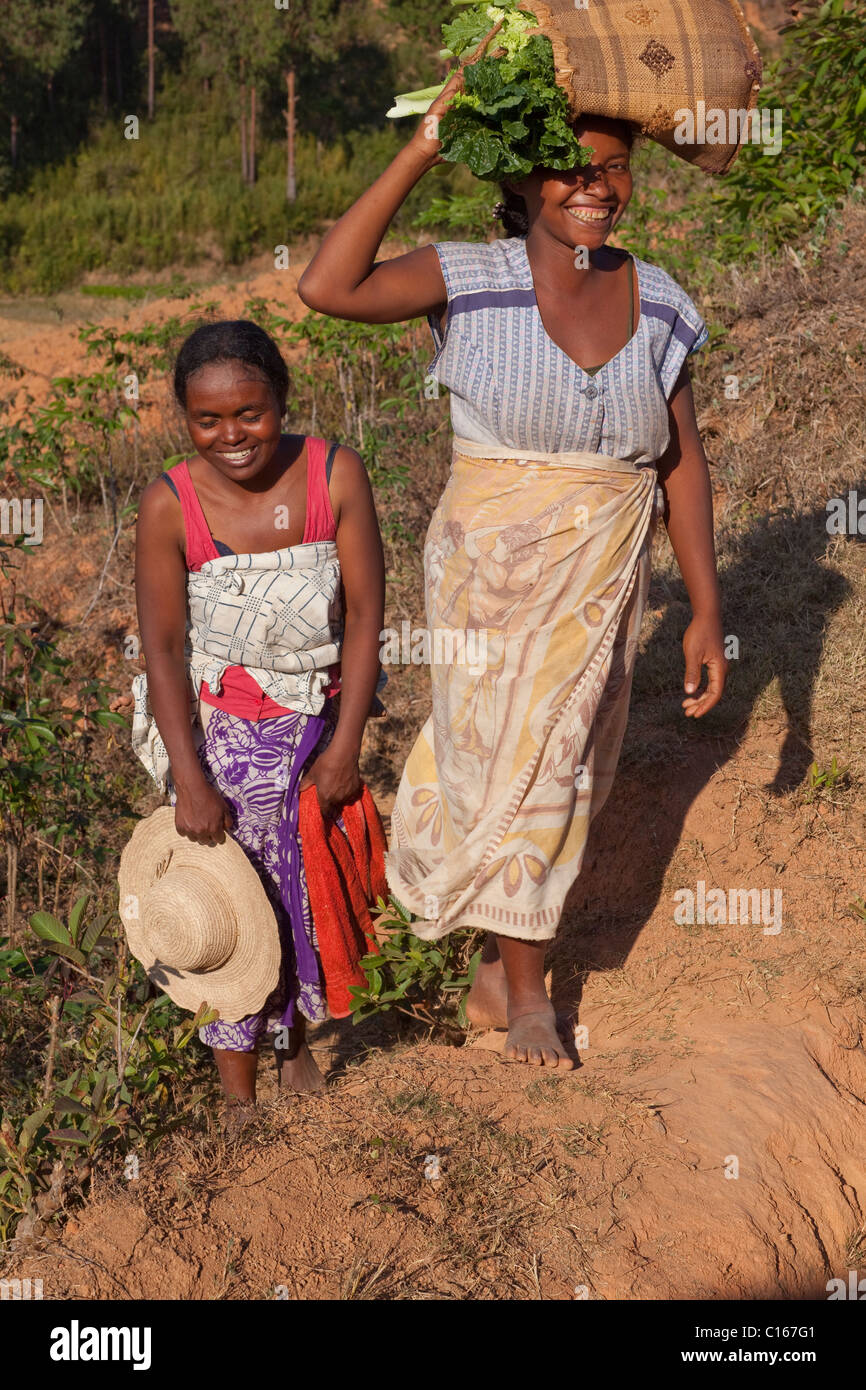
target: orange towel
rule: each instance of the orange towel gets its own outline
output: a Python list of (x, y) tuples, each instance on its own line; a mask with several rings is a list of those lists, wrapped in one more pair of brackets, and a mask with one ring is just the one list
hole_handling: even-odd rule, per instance
[(315, 787), (308, 787), (299, 798), (299, 828), (310, 906), (315, 925), (328, 1005), (333, 1018), (347, 1017), (350, 1012), (350, 986), (367, 984), (359, 962), (366, 953), (377, 950), (369, 909), (387, 892), (384, 865), (385, 835), (381, 819), (368, 788), (364, 784), (359, 796), (341, 809), (345, 835), (334, 820), (324, 821)]

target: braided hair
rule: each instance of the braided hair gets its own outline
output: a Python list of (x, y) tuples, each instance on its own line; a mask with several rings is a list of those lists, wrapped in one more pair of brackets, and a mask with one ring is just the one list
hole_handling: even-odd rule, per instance
[(186, 406), (188, 380), (200, 369), (213, 363), (240, 361), (267, 380), (281, 408), (281, 413), (285, 412), (289, 381), (287, 366), (275, 341), (261, 327), (248, 320), (225, 320), (200, 325), (183, 342), (175, 363), (173, 379), (174, 395), (183, 410)]

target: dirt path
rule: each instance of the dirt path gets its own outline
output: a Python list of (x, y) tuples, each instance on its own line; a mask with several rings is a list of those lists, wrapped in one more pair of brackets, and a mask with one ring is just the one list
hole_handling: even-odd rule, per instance
[[(142, 1164), (136, 1182), (101, 1170), (88, 1206), (72, 1216), (59, 1238), (14, 1259), (21, 1277), (42, 1277), (46, 1298), (205, 1298), (823, 1298), (828, 1280), (866, 1263), (864, 1118), (866, 1063), (863, 1047), (863, 925), (843, 910), (866, 879), (866, 847), (842, 810), (817, 804), (791, 824), (774, 811), (753, 777), (781, 751), (780, 730), (758, 724), (727, 767), (712, 777), (686, 816), (679, 857), (648, 920), (628, 907), (645, 889), (649, 840), (635, 836), (634, 816), (650, 816), (662, 789), (622, 778), (593, 839), (598, 851), (582, 887), (593, 909), (572, 908), (552, 960), (551, 982), (558, 1005), (580, 1028), (581, 1068), (554, 1077), (510, 1065), (499, 1056), (502, 1034), (476, 1035), (461, 1049), (389, 1038), (373, 1025), (328, 1024), (316, 1031), (315, 1049), (331, 1080), (324, 1096), (287, 1099), (276, 1093), (270, 1058), (260, 1061), (261, 1121), (230, 1149), (206, 1120)], [(775, 935), (760, 924), (678, 925), (673, 921), (673, 887), (701, 878), (712, 883), (782, 883), (782, 929)], [(613, 883), (605, 865), (634, 835), (631, 865)], [(778, 875), (757, 868), (768, 842), (790, 857)]]
[[(507, 1064), (497, 1053), (502, 1035), (489, 1034), (460, 1049), (375, 1039), (349, 1024), (324, 1026), (315, 1040), (320, 1062), (331, 1067), (331, 1086), (321, 1097), (285, 1100), (275, 1095), (269, 1060), (260, 1062), (263, 1115), (257, 1130), (229, 1151), (215, 1133), (182, 1136), (130, 1181), (100, 1173), (94, 1201), (69, 1221), (60, 1241), (26, 1257), (24, 1274), (42, 1278), (46, 1297), (221, 1298), (337, 1298), (822, 1298), (828, 1278), (843, 1277), (863, 1259), (866, 1162), (862, 1146), (866, 1069), (856, 1005), (864, 987), (860, 926), (822, 920), (814, 894), (830, 839), (847, 852), (839, 895), (863, 880), (863, 845), (847, 844), (841, 816), (816, 815), (807, 854), (783, 874), (786, 919), (779, 935), (765, 935), (760, 925), (675, 927), (664, 895), (622, 968), (592, 970), (592, 932), (571, 914), (552, 971), (561, 1006), (574, 1001), (567, 984), (579, 962), (588, 976), (578, 1013), (584, 1064), (571, 1075), (551, 1076)], [(685, 838), (700, 858), (713, 855), (719, 824), (736, 799), (735, 770), (712, 786), (687, 820)], [(762, 817), (756, 801), (730, 850), (744, 876), (758, 843)], [(741, 752), (745, 764), (773, 747), (758, 731)]]

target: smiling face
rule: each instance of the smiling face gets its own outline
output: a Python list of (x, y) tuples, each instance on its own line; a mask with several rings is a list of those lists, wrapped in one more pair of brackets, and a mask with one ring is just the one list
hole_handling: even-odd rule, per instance
[(570, 248), (585, 247), (591, 252), (601, 247), (623, 215), (630, 199), (633, 185), (630, 169), (630, 149), (625, 130), (621, 123), (598, 117), (587, 117), (575, 125), (575, 133), (581, 145), (593, 148), (589, 163), (570, 171), (534, 170), (525, 180), (509, 185), (525, 199), (530, 223), (530, 234), (542, 232)]
[(268, 380), (243, 361), (232, 360), (208, 364), (191, 375), (186, 386), (186, 420), (191, 439), (199, 455), (225, 477), (237, 482), (245, 482), (257, 477), (265, 470), (280, 446), (283, 408)]

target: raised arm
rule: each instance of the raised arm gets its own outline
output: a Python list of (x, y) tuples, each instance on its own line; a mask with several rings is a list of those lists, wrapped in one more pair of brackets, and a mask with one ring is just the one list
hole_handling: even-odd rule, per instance
[(448, 297), (438, 257), (432, 245), (377, 264), (375, 258), (392, 219), (414, 186), (440, 160), (436, 126), (455, 92), (462, 86), (462, 76), (456, 74), (421, 122), (414, 135), (374, 184), (358, 199), (329, 232), (298, 283), (298, 295), (308, 307), (334, 317), (369, 323), (399, 322), (444, 311)]
[(169, 488), (159, 478), (145, 489), (139, 506), (136, 542), (136, 595), (139, 629), (146, 666), (150, 704), (170, 761), (172, 781), (176, 791), (175, 821), (178, 832), (200, 843), (220, 843), (225, 829), (232, 829), (231, 813), (218, 792), (207, 782), (196, 755), (189, 715), (189, 689), (185, 658), (186, 622), (186, 570), (183, 553), (183, 526), (180, 508)]

